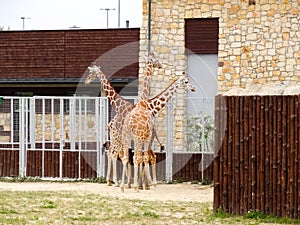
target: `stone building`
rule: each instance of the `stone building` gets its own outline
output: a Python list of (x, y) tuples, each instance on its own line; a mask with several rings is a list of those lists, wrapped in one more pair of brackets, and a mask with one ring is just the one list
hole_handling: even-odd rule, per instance
[[(217, 93), (222, 93), (236, 87), (244, 88), (249, 85), (261, 84), (300, 83), (300, 16), (299, 12), (300, 1), (295, 0), (186, 0), (143, 0), (143, 22), (140, 32), (140, 58), (146, 54), (150, 45), (151, 50), (158, 53), (164, 68), (158, 71), (157, 76), (153, 76), (151, 95), (156, 95), (170, 83), (169, 79), (171, 75), (181, 75), (183, 71), (189, 71), (192, 67), (195, 73), (189, 74), (198, 87), (205, 90), (216, 89), (207, 95), (210, 96)], [(185, 138), (187, 101), (176, 102), (175, 128), (175, 151), (184, 148)], [(208, 43), (214, 42), (217, 46), (217, 50), (208, 51), (204, 50), (196, 51), (189, 49), (192, 41), (195, 47), (208, 45), (203, 39), (209, 39)], [(205, 36), (211, 28), (218, 30), (217, 37)], [(211, 74), (205, 74), (202, 65), (208, 64)], [(187, 97), (186, 92), (179, 92), (176, 97)], [(144, 67), (141, 63), (139, 73), (142, 78)], [(157, 124), (161, 123), (163, 119), (157, 118)], [(215, 55), (215, 58), (209, 59), (205, 57)], [(193, 61), (193, 55), (200, 60)], [(159, 135), (164, 136), (163, 128)], [(164, 118), (164, 112), (159, 116)], [(201, 97), (206, 94), (200, 92)], [(192, 29), (188, 29), (191, 24)]]

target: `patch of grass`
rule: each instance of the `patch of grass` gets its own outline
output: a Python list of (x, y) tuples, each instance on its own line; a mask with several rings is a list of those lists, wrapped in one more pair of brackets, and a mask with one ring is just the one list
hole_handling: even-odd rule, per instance
[(106, 183), (106, 179), (103, 177), (98, 177), (100, 178), (96, 178), (88, 180), (88, 182), (99, 183)]
[(232, 215), (227, 213), (221, 208), (220, 207), (217, 211), (217, 213), (212, 215), (213, 217), (218, 218), (225, 219), (223, 218), (228, 218), (232, 217)]
[(198, 184), (199, 184), (199, 181), (195, 180), (194, 180), (190, 182), (192, 183), (190, 184), (195, 184), (193, 185)]
[(49, 200), (45, 199), (47, 200), (43, 200), (43, 205), (40, 207), (45, 208), (52, 209), (58, 207), (56, 205), (53, 201)]
[(103, 177), (94, 178), (88, 179), (51, 179), (43, 179), (39, 177), (0, 177), (0, 182), (49, 182), (49, 180), (52, 182), (57, 182), (61, 183), (66, 182), (84, 182), (101, 183), (106, 183), (106, 179)]
[(213, 212), (212, 202), (206, 203), (178, 201), (154, 201), (134, 200), (125, 198), (109, 197), (98, 194), (93, 194), (88, 192), (64, 191), (30, 191), (26, 192), (20, 191), (0, 191), (0, 224), (41, 224), (45, 225), (50, 224), (106, 224), (110, 225), (117, 224), (123, 224), (138, 225), (145, 224), (149, 225), (164, 224), (212, 224), (225, 225), (229, 224), (238, 225), (258, 225), (262, 223), (267, 224), (300, 224), (300, 220), (294, 220), (286, 218), (277, 218), (257, 212), (250, 212), (245, 216), (233, 216), (220, 209), (215, 215)]
[(243, 217), (247, 218), (256, 219), (263, 219), (267, 218), (267, 215), (264, 213), (260, 211), (255, 211), (251, 210)]
[(203, 179), (201, 182), (202, 185), (211, 185), (212, 183), (212, 181), (207, 179)]
[(96, 217), (82, 216), (78, 216), (80, 217), (76, 217), (72, 218), (73, 221), (86, 222), (98, 221), (97, 220), (97, 218)]
[(16, 211), (12, 209), (0, 208), (0, 214), (17, 214), (17, 211)]
[(37, 177), (0, 177), (0, 182), (42, 182), (43, 180), (41, 178)]
[(184, 182), (184, 178), (182, 177), (180, 177), (176, 179), (176, 183), (183, 183)]
[(145, 211), (143, 215), (147, 217), (158, 218), (159, 218), (159, 214), (158, 216), (155, 212), (149, 211)]

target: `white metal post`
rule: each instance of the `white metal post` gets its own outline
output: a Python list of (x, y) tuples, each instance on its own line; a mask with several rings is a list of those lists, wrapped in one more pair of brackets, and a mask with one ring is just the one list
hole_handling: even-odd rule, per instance
[(24, 139), (25, 131), (24, 133), (25, 127), (25, 123), (24, 108), (25, 103), (24, 98), (20, 98), (19, 101), (19, 176), (21, 177), (25, 177), (24, 165), (25, 151), (25, 146)]
[(14, 109), (15, 111), (14, 106), (14, 100), (16, 99), (12, 98), (11, 100), (11, 104), (10, 108), (12, 109), (10, 109), (11, 115), (11, 142), (13, 145), (14, 139)]
[(25, 113), (24, 112), (25, 120), (25, 132), (24, 153), (24, 159), (23, 164), (24, 162), (24, 166), (23, 173), (24, 171), (24, 176), (26, 176), (27, 162), (27, 154), (28, 144), (29, 131), (30, 133), (29, 126), (30, 122), (29, 121), (29, 116), (30, 110), (29, 112), (30, 106), (30, 102), (31, 98), (27, 98), (23, 100), (25, 101), (25, 103), (24, 107)]
[(202, 151), (201, 155), (202, 159), (201, 157), (201, 178), (203, 182), (204, 179), (204, 160), (205, 144), (205, 136), (204, 132), (205, 132), (204, 126), (205, 124), (204, 117), (202, 114), (202, 126), (201, 130), (202, 134), (201, 139), (201, 153)]
[(166, 110), (167, 110), (166, 114), (167, 114), (166, 118), (167, 128), (167, 132), (166, 139), (167, 137), (166, 144), (166, 180), (167, 182), (171, 182), (172, 180), (172, 176), (173, 170), (172, 172), (173, 156), (173, 151), (174, 145), (173, 141), (174, 137), (174, 117), (173, 119), (174, 113), (174, 106), (172, 100), (170, 100), (166, 106)]
[(76, 100), (74, 96), (73, 98), (69, 99), (69, 107), (70, 109), (69, 114), (70, 134), (70, 146), (71, 150), (75, 150), (75, 143), (76, 137), (75, 139), (76, 131)]
[[(54, 98), (51, 98), (51, 122), (52, 120), (51, 127), (51, 142), (54, 143), (55, 135), (55, 129), (56, 129), (55, 125), (55, 121), (54, 112), (55, 114), (54, 109)], [(54, 148), (53, 144), (52, 147), (53, 148)]]
[(58, 99), (60, 100), (60, 145), (59, 166), (59, 175), (61, 179), (63, 175), (63, 150), (65, 142), (64, 135), (64, 103), (64, 99), (62, 98)]
[(101, 121), (99, 117), (100, 117), (100, 112), (102, 111), (98, 109), (102, 107), (101, 106), (102, 102), (100, 98), (96, 98), (94, 102), (95, 110), (95, 136), (97, 155), (97, 164), (96, 162), (97, 177), (101, 177), (102, 176), (101, 163), (102, 156), (101, 153), (101, 143), (100, 134), (100, 130), (101, 124), (100, 126)]
[(107, 128), (109, 117), (108, 119), (109, 111), (108, 101), (107, 97), (102, 97), (101, 99), (102, 103), (102, 107), (100, 112), (101, 112), (102, 117), (101, 118), (101, 138), (102, 143), (101, 148), (102, 152), (101, 150), (102, 161), (102, 176), (105, 177), (105, 156), (106, 152), (105, 149), (102, 148), (104, 143), (108, 140), (108, 132)]
[(29, 111), (30, 115), (30, 144), (31, 149), (35, 149), (36, 138), (35, 133), (36, 122), (35, 119), (35, 98), (33, 97), (31, 98), (30, 99), (30, 113)]
[[(79, 101), (78, 104), (79, 109), (78, 114), (78, 137), (79, 141), (78, 139), (79, 145), (78, 143), (79, 147), (79, 159), (78, 157), (79, 163), (81, 159), (82, 143), (82, 99), (79, 98), (78, 101)], [(80, 163), (78, 165), (78, 169), (79, 179), (81, 176)]]
[(45, 137), (46, 127), (45, 110), (45, 98), (42, 98), (42, 177), (46, 176), (45, 175), (45, 146), (46, 148), (45, 143)]

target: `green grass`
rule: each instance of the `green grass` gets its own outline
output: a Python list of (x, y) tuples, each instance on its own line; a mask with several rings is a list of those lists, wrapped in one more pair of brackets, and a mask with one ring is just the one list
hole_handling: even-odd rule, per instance
[[(20, 183), (21, 182), (48, 182), (49, 180), (38, 178), (40, 177), (0, 177), (0, 182), (16, 182)], [(83, 182), (100, 183), (106, 183), (106, 182), (105, 178), (101, 177), (97, 178), (85, 179), (67, 179), (55, 180), (51, 180), (51, 182)]]
[(212, 210), (212, 203), (169, 201), (165, 202), (159, 201), (130, 200), (125, 198), (108, 197), (86, 192), (56, 191), (29, 191), (25, 192), (17, 191), (0, 191), (0, 224), (97, 224), (128, 224), (132, 225), (137, 224), (151, 224), (217, 224), (221, 225), (230, 224), (250, 225), (267, 224), (300, 224), (300, 221), (286, 218), (277, 218), (266, 215), (260, 212), (250, 212), (244, 216), (232, 216), (220, 210), (215, 215)]

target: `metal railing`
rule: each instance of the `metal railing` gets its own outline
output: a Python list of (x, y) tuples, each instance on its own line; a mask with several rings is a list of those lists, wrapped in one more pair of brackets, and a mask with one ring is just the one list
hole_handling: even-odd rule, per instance
[[(107, 97), (56, 97), (34, 96), (36, 97), (4, 97), (0, 106), (0, 151), (4, 150), (18, 151), (18, 158), (19, 176), (38, 176), (43, 177), (54, 176), (58, 178), (63, 178), (67, 176), (72, 176), (78, 178), (83, 178), (89, 176), (89, 174), (83, 174), (83, 164), (87, 164), (95, 171), (97, 177), (105, 177), (105, 153), (103, 150), (103, 145), (108, 137), (106, 128), (109, 118), (109, 109)], [(204, 154), (211, 154), (213, 151), (213, 117), (214, 106), (213, 99), (202, 98), (194, 99), (189, 98), (184, 100), (188, 103), (187, 109), (191, 103), (194, 110), (187, 113), (186, 144), (185, 151), (201, 153), (204, 160)], [(175, 130), (175, 113), (176, 108), (174, 103), (177, 99), (173, 99), (166, 105), (166, 112), (165, 125), (162, 124), (166, 137), (158, 137), (164, 140), (166, 155), (165, 165), (166, 171), (166, 180), (170, 182), (174, 173), (172, 165), (173, 161)], [(73, 164), (74, 176), (64, 172), (70, 163)], [(201, 162), (200, 167), (202, 171), (205, 169), (205, 162)], [(46, 158), (53, 153), (52, 158)], [(54, 170), (50, 174), (48, 170)]]

